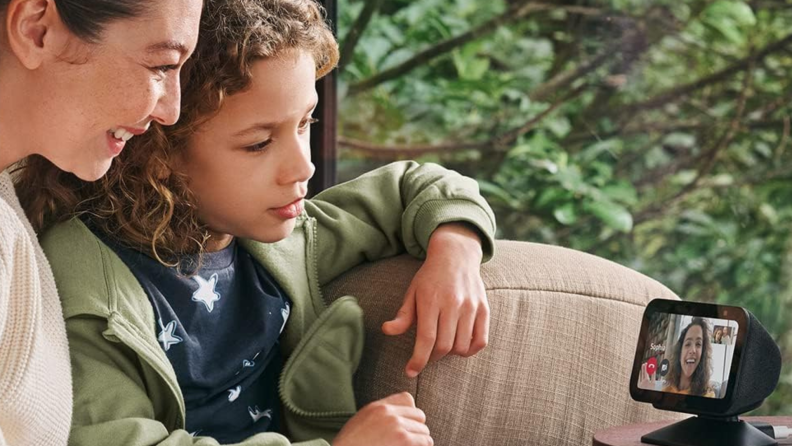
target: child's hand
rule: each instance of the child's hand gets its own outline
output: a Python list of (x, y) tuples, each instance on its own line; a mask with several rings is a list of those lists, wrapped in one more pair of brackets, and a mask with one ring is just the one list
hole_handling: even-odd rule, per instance
[(347, 422), (331, 444), (335, 446), (430, 446), (434, 444), (433, 440), (425, 423), (426, 419), (424, 412), (415, 407), (415, 403), (411, 394), (404, 392), (371, 403), (364, 407)]
[(483, 282), (480, 275), (480, 264), (482, 257), (481, 241), (477, 233), (465, 225), (453, 223), (439, 226), (430, 238), (426, 260), (415, 276), (406, 294), (403, 306), (399, 309), (396, 318), (383, 324), (383, 332), (388, 335), (399, 335), (404, 333), (416, 322), (417, 328), (414, 352), (407, 365), (406, 372), (409, 377), (415, 377), (423, 370), (429, 360), (437, 360), (449, 353), (470, 357), (488, 344), (489, 318), (489, 307)]

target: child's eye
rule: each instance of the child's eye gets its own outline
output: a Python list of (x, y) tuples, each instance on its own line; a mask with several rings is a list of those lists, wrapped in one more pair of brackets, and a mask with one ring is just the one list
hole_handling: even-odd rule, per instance
[(299, 128), (302, 132), (303, 131), (307, 130), (310, 125), (314, 124), (319, 122), (319, 120), (315, 118), (311, 117), (300, 122)]
[(245, 147), (245, 150), (249, 152), (253, 152), (255, 153), (264, 151), (268, 145), (272, 142), (272, 138), (267, 140), (263, 141), (250, 146)]

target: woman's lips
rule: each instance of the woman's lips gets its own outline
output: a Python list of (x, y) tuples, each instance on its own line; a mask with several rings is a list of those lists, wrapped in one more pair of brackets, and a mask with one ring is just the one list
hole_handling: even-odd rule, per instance
[(285, 206), (279, 208), (275, 208), (271, 209), (272, 212), (281, 218), (285, 220), (293, 219), (300, 215), (303, 211), (304, 207), (304, 203), (303, 198), (300, 198)]
[(107, 132), (106, 134), (106, 138), (108, 146), (108, 150), (111, 157), (115, 157), (119, 155), (123, 150), (126, 144), (126, 142), (122, 140), (116, 139), (111, 133)]

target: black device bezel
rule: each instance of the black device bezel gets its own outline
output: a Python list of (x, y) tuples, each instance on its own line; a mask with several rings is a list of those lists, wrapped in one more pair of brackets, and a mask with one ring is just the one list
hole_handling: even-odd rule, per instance
[[(655, 299), (648, 304), (643, 315), (630, 381), (630, 394), (634, 400), (649, 403), (659, 409), (697, 414), (714, 415), (726, 413), (731, 406), (737, 382), (739, 382), (739, 374), (744, 345), (749, 328), (750, 319), (746, 310), (740, 307), (660, 299)], [(737, 336), (734, 342), (734, 349), (726, 393), (723, 398), (712, 398), (700, 396), (686, 395), (638, 388), (637, 383), (649, 328), (648, 324), (651, 316), (656, 313), (662, 313), (720, 319), (735, 321), (738, 325)]]

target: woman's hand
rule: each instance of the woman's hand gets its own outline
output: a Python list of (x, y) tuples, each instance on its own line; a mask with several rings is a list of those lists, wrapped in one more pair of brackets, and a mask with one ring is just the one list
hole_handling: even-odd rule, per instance
[(435, 230), (430, 239), (425, 262), (413, 279), (395, 319), (383, 324), (383, 332), (388, 335), (400, 335), (406, 332), (413, 323), (417, 323), (416, 342), (413, 354), (406, 367), (406, 374), (410, 377), (415, 377), (423, 370), (429, 360), (437, 360), (450, 353), (462, 356), (472, 356), (488, 344), (489, 318), (489, 307), (483, 282), (480, 275), (480, 265), (482, 257), (481, 241), (477, 233), (464, 224), (451, 223), (442, 225)]
[(331, 446), (432, 446), (434, 442), (425, 423), (426, 419), (423, 411), (415, 407), (415, 403), (411, 394), (404, 392), (374, 402), (364, 407), (346, 423), (333, 442)]

